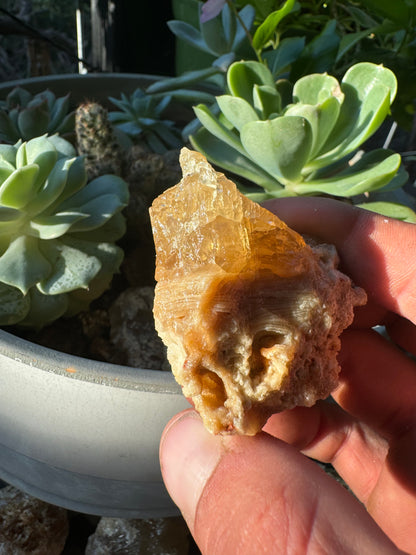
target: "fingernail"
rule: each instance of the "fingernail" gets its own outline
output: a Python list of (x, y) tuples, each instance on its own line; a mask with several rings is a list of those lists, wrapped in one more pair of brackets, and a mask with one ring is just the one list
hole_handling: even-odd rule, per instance
[(163, 434), (160, 447), (160, 460), (162, 473), (167, 489), (173, 500), (178, 505), (192, 532), (198, 502), (205, 486), (222, 456), (221, 439), (206, 431), (199, 416), (193, 411), (188, 411), (169, 423)]

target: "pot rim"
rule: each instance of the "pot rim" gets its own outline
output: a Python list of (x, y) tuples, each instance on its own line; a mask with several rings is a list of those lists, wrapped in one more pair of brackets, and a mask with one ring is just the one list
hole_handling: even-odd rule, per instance
[(0, 329), (0, 354), (14, 361), (26, 364), (39, 370), (56, 374), (72, 379), (96, 383), (113, 387), (169, 394), (181, 394), (181, 388), (176, 382), (171, 372), (167, 371), (136, 368), (99, 361), (65, 353), (46, 347), (37, 344)]

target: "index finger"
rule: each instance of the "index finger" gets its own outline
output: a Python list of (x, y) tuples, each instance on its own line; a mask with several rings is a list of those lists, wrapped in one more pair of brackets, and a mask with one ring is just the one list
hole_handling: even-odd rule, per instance
[(298, 197), (268, 201), (264, 206), (277, 215), (291, 227), (300, 233), (313, 235), (324, 241), (335, 245), (340, 256), (343, 270), (359, 285), (365, 289), (371, 301), (387, 309), (403, 316), (416, 324), (416, 225), (395, 220), (331, 199)]

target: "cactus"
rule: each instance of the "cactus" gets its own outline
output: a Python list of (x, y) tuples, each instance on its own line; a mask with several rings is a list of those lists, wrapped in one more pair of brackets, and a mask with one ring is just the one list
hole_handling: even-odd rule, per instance
[(75, 113), (69, 111), (69, 94), (63, 97), (58, 98), (49, 90), (33, 95), (21, 87), (15, 87), (8, 95), (5, 101), (0, 103), (0, 141), (10, 144), (14, 144), (20, 139), (26, 141), (41, 135), (58, 133), (63, 136), (68, 135), (74, 131)]
[(108, 173), (112, 173), (117, 175), (121, 175), (121, 149), (113, 128), (109, 122), (107, 110), (101, 105), (95, 102), (86, 102), (77, 107), (75, 121), (75, 127), (77, 142), (78, 153), (85, 156), (85, 165), (89, 178), (93, 178)]
[(124, 220), (121, 211), (128, 201), (127, 184), (117, 176), (105, 175), (88, 182), (82, 156), (77, 156), (71, 144), (58, 136), (49, 137), (45, 135), (16, 145), (0, 145), (0, 325), (17, 324), (39, 328), (63, 315), (71, 315), (83, 310), (108, 287), (114, 272), (118, 269), (123, 257), (122, 250), (113, 243), (124, 234)]

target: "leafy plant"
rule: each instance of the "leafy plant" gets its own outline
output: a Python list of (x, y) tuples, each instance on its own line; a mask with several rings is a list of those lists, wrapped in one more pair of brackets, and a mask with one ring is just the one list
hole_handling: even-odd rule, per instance
[(385, 149), (357, 153), (359, 148), (377, 129), (388, 114), (397, 90), (396, 78), (389, 69), (369, 63), (360, 63), (350, 68), (340, 83), (332, 76), (325, 74), (312, 74), (299, 79), (293, 86), (287, 81), (281, 80), (276, 83), (269, 69), (259, 62), (235, 62), (230, 68), (227, 75), (229, 93), (216, 98), (221, 114), (217, 117), (206, 105), (195, 106), (195, 113), (204, 127), (191, 137), (192, 145), (206, 155), (211, 162), (258, 185), (257, 189), (244, 191), (257, 200), (276, 197), (325, 194), (345, 198), (383, 189), (403, 186), (408, 174), (401, 169), (401, 156)]
[(16, 87), (8, 95), (4, 101), (0, 103), (0, 140), (9, 144), (13, 144), (21, 139), (26, 141), (38, 136), (45, 134), (51, 135), (57, 133), (64, 135), (74, 131), (75, 119), (75, 113), (70, 111), (69, 94), (63, 97), (57, 98), (53, 92), (47, 90), (34, 95), (20, 87)]
[(214, 18), (200, 19), (198, 28), (184, 21), (174, 20), (168, 22), (168, 26), (175, 36), (195, 48), (212, 55), (215, 59), (210, 67), (188, 72), (176, 78), (163, 80), (152, 84), (146, 91), (150, 93), (158, 93), (172, 91), (181, 87), (187, 87), (217, 77), (217, 84), (223, 89), (225, 82), (224, 77), (230, 64), (243, 57), (252, 57), (252, 50), (249, 39), (249, 33), (253, 26), (255, 11), (253, 7), (248, 5), (238, 12), (230, 8), (226, 3), (221, 9)]
[(42, 136), (16, 145), (0, 145), (0, 325), (17, 324), (39, 328), (63, 315), (72, 315), (84, 309), (107, 288), (114, 272), (118, 269), (123, 257), (122, 250), (113, 243), (124, 234), (124, 219), (120, 212), (128, 200), (127, 185), (120, 177), (104, 175), (88, 183), (82, 157), (77, 156), (71, 144), (58, 136), (50, 137)]
[(158, 96), (148, 94), (139, 88), (129, 96), (122, 94), (120, 99), (110, 97), (111, 101), (120, 111), (113, 111), (108, 114), (109, 121), (118, 129), (136, 141), (140, 141), (146, 145), (151, 150), (158, 153), (162, 153), (169, 149), (179, 148), (182, 144), (179, 131), (175, 126), (174, 122), (167, 119), (163, 119), (163, 115), (172, 100), (171, 96), (166, 95), (162, 98)]

